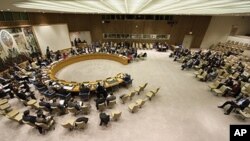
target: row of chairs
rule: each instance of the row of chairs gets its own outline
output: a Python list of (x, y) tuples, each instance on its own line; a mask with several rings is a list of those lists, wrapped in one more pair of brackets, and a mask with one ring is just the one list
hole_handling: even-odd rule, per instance
[[(76, 121), (76, 119), (69, 119), (65, 121), (61, 124), (63, 128), (64, 127), (65, 129), (69, 129), (70, 131), (76, 129), (85, 129), (87, 127), (87, 123), (83, 121), (79, 122)], [(112, 111), (110, 115), (112, 120), (114, 121), (118, 121), (120, 119), (122, 112), (117, 110), (118, 111)]]
[(67, 107), (67, 110), (71, 113), (75, 115), (81, 114), (85, 114), (86, 115), (90, 113), (91, 105), (87, 104), (87, 105), (80, 106), (80, 110), (79, 110), (74, 107)]
[(13, 121), (18, 122), (20, 124), (26, 124), (36, 128), (41, 128), (42, 132), (44, 133), (49, 130), (52, 129), (56, 129), (52, 126), (56, 123), (55, 122), (54, 120), (50, 120), (50, 122), (46, 124), (44, 123), (40, 123), (36, 122), (35, 124), (33, 123), (32, 123), (22, 120), (23, 116), (23, 115), (24, 114), (19, 111), (11, 107), (11, 105), (9, 104), (7, 99), (2, 99), (1, 98), (0, 103), (1, 114), (5, 116), (9, 119)]
[(150, 92), (146, 93), (146, 98), (142, 99), (137, 99), (135, 102), (128, 105), (128, 108), (131, 113), (133, 113), (137, 112), (139, 108), (143, 108), (142, 107), (145, 103), (147, 100), (151, 100), (158, 92), (160, 89), (160, 88), (155, 89), (157, 90), (148, 91)]
[(132, 99), (136, 94), (139, 95), (140, 95), (141, 92), (144, 91), (145, 87), (149, 84), (147, 83), (143, 84), (145, 85), (141, 85), (137, 88), (131, 92), (127, 94), (124, 94), (120, 97), (121, 101), (123, 104), (127, 102), (125, 101), (128, 101), (128, 99), (132, 100)]
[(45, 134), (45, 132), (49, 132), (48, 131), (53, 129), (54, 131), (55, 129), (55, 125), (54, 127), (55, 123), (55, 121), (56, 120), (52, 119), (47, 123), (41, 123), (35, 122), (35, 124), (33, 123), (22, 120), (22, 123), (26, 124), (37, 129), (37, 128), (41, 128), (43, 134)]
[(107, 108), (111, 109), (115, 106), (116, 102), (116, 98), (115, 100), (109, 101), (109, 103), (108, 104), (104, 103), (106, 102), (98, 104), (98, 110), (101, 112), (105, 110)]
[(4, 115), (5, 116), (9, 119), (19, 123), (22, 123), (22, 117), (24, 115), (17, 110), (11, 107), (11, 105), (9, 104), (7, 99), (0, 99), (0, 114)]

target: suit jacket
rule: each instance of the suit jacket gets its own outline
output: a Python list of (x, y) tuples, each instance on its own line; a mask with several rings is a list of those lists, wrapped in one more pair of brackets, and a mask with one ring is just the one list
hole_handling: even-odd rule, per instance
[(250, 105), (250, 100), (248, 99), (246, 99), (240, 106), (241, 110), (244, 110), (247, 106), (248, 108), (249, 103)]

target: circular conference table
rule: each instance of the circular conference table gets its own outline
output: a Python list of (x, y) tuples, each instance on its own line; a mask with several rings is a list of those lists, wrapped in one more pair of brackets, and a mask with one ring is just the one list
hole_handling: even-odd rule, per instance
[(79, 92), (80, 86), (82, 84), (89, 86), (90, 90), (92, 91), (96, 90), (97, 86), (98, 83), (102, 83), (105, 88), (111, 88), (119, 85), (124, 82), (123, 77), (124, 79), (125, 73), (119, 73), (115, 76), (106, 78), (105, 80), (98, 80), (90, 82), (91, 81), (85, 81), (81, 83), (76, 82), (72, 81), (61, 80), (59, 79), (54, 75), (58, 74), (56, 73), (65, 67), (74, 63), (76, 63), (82, 61), (97, 59), (103, 59), (115, 61), (120, 63), (124, 65), (127, 65), (129, 62), (128, 58), (124, 56), (120, 55), (111, 54), (99, 53), (94, 53), (90, 54), (87, 54), (70, 57), (60, 61), (58, 61), (52, 64), (47, 72), (50, 80), (57, 82), (62, 85), (63, 85), (64, 89), (65, 89), (72, 92)]

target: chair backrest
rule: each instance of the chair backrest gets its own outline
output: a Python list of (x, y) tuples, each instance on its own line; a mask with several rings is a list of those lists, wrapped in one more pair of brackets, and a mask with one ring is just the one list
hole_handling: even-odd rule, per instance
[(80, 129), (84, 129), (86, 127), (86, 123), (83, 121), (79, 122), (75, 122), (75, 124), (76, 128)]
[(113, 120), (118, 120), (121, 116), (122, 112), (120, 110), (119, 112), (115, 112), (113, 118)]
[(73, 126), (69, 123), (65, 123), (61, 124), (64, 128), (72, 128)]
[(225, 72), (223, 75), (223, 77), (225, 77), (229, 76), (229, 73)]
[(135, 104), (135, 105), (132, 110), (132, 112), (136, 112), (138, 110), (139, 106), (140, 105)]
[(224, 93), (226, 91), (227, 87), (224, 85), (223, 84), (220, 88), (220, 90)]
[(199, 69), (198, 74), (200, 74), (204, 71), (202, 69)]
[(98, 107), (99, 111), (103, 111), (105, 108), (105, 103), (100, 103), (102, 104), (98, 104)]
[[(136, 92), (134, 91), (133, 90), (130, 94), (130, 97), (133, 97), (134, 96)], [(140, 92), (141, 87), (139, 90)]]
[(144, 98), (142, 102), (143, 102), (144, 105), (148, 99), (149, 98)]
[(115, 100), (109, 101), (108, 107), (111, 108), (116, 104), (116, 98)]
[(143, 91), (145, 88), (148, 84), (149, 83), (145, 83), (142, 88)]
[(155, 94), (159, 92), (158, 91), (160, 90), (160, 87), (158, 87), (155, 92)]
[(145, 103), (147, 100), (148, 99), (143, 99), (139, 106), (140, 107), (142, 107)]
[(81, 109), (84, 114), (88, 114), (90, 111), (90, 107), (85, 106), (81, 108)]
[(214, 84), (215, 87), (217, 88), (219, 85), (220, 83), (221, 82), (217, 80)]
[(77, 113), (78, 112), (76, 108), (75, 110), (75, 107), (69, 107), (67, 108), (69, 112), (73, 113)]
[(207, 72), (205, 71), (202, 75), (203, 78), (207, 76)]
[(124, 104), (127, 100), (128, 100), (129, 96), (128, 94), (125, 94), (121, 99)]

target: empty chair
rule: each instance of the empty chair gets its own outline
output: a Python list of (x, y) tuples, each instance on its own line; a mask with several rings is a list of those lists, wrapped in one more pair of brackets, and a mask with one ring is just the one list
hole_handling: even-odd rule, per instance
[(220, 96), (224, 95), (228, 88), (229, 87), (227, 87), (224, 85), (222, 85), (219, 89), (215, 89), (211, 90), (218, 96)]
[(74, 129), (75, 127), (75, 120), (74, 119), (70, 119), (66, 121), (61, 124), (64, 128), (71, 130), (70, 131)]
[(111, 109), (112, 108), (113, 108), (116, 103), (116, 98), (115, 100), (109, 101), (108, 105), (106, 106)]
[(120, 96), (120, 98), (123, 104), (128, 100), (130, 96), (127, 94), (123, 94), (125, 95)]
[(144, 91), (145, 87), (149, 84), (147, 83), (143, 84), (145, 85), (140, 86), (138, 86), (142, 88), (141, 91)]
[(151, 91), (146, 94), (146, 95), (149, 99), (149, 100), (153, 99), (151, 98), (154, 97), (158, 92), (160, 88), (158, 88), (154, 91)]
[(212, 92), (212, 89), (215, 89), (219, 86), (220, 82), (221, 81), (215, 81), (215, 82), (211, 84), (208, 86), (211, 90)]
[(84, 105), (86, 106), (82, 106), (81, 109), (82, 113), (85, 114), (89, 114), (90, 112), (90, 107), (91, 109), (90, 105), (88, 106)]
[(6, 114), (6, 117), (10, 119), (14, 118), (15, 116), (19, 114), (19, 111), (17, 110), (12, 109), (11, 111)]
[(131, 113), (134, 113), (138, 111), (139, 106), (135, 103), (132, 103), (128, 105), (128, 108)]
[(121, 116), (122, 112), (120, 111), (112, 111), (111, 115), (111, 119), (115, 121), (119, 120), (119, 119)]
[(136, 103), (139, 107), (140, 108), (144, 105), (147, 100), (146, 98), (144, 99), (140, 99), (136, 100)]
[(194, 72), (195, 76), (196, 77), (202, 73), (204, 71), (201, 69), (197, 70), (199, 71)]
[(130, 100), (132, 100), (133, 96), (134, 97), (136, 93), (136, 91), (132, 91), (134, 92), (129, 93)]
[(104, 111), (106, 107), (105, 104), (106, 103), (100, 103), (102, 104), (98, 104), (98, 110), (100, 111)]
[(138, 95), (142, 92), (143, 88), (141, 87), (138, 88), (134, 90)]
[(8, 100), (6, 99), (1, 99), (0, 101), (0, 105), (3, 105), (8, 103)]
[(154, 96), (157, 92), (158, 94), (158, 92), (160, 89), (161, 88), (157, 88), (154, 92), (153, 90), (149, 92), (154, 93)]
[(79, 114), (80, 112), (80, 110), (78, 110), (74, 107), (68, 107), (67, 110), (75, 115)]
[(23, 113), (20, 113), (15, 116), (11, 118), (10, 119), (17, 122), (21, 124), (22, 122)]
[(205, 81), (207, 77), (207, 72), (203, 72), (202, 74), (197, 76), (197, 78), (201, 81)]

